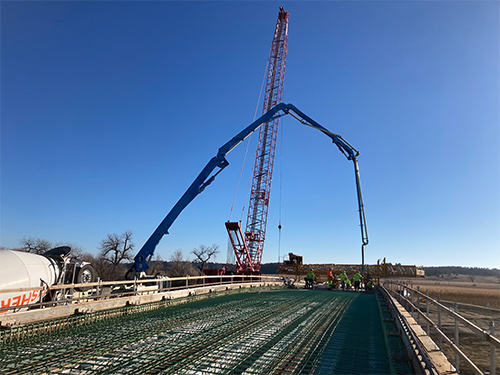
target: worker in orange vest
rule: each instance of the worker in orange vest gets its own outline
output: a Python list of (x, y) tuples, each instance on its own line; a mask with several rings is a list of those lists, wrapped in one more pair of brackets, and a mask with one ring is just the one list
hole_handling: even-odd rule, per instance
[(331, 289), (332, 289), (333, 280), (334, 280), (332, 267), (329, 267), (327, 273), (328, 288)]

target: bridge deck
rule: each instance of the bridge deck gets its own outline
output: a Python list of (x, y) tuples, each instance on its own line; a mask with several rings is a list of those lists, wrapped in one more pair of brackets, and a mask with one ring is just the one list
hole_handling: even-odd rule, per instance
[(399, 337), (390, 333), (396, 330), (377, 294), (319, 290), (281, 290), (268, 292), (232, 294), (173, 306), (154, 308), (144, 311), (72, 326), (47, 333), (28, 336), (20, 341), (4, 342), (0, 348), (0, 374), (39, 373), (49, 372), (55, 374), (92, 374), (97, 373), (130, 374), (348, 374), (391, 374), (412, 373), (411, 366), (403, 358), (402, 344)]

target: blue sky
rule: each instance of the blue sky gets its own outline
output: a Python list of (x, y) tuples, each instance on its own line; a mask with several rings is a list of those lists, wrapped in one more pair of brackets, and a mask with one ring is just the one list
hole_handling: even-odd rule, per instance
[[(54, 242), (71, 242), (94, 254), (106, 234), (132, 230), (137, 252), (217, 149), (253, 120), (280, 4), (290, 12), (288, 54), (283, 97), (331, 131), (341, 135), (360, 151), (359, 162), (370, 243), (366, 248), (366, 263), (374, 263), (381, 258), (405, 264), (500, 267), (499, 105), (500, 101), (499, 2), (487, 1), (441, 1), (203, 2), (1, 2), (1, 147), (0, 246), (16, 248), (23, 237), (39, 237)], [(287, 252), (302, 254), (306, 263), (360, 263), (360, 239), (353, 167), (325, 136), (287, 116), (281, 122), (263, 262), (272, 262)], [(221, 246), (220, 262), (226, 261), (227, 237), (223, 223), (228, 220), (247, 143), (228, 154), (229, 167), (183, 212), (156, 249), (165, 260), (177, 249), (187, 254), (200, 244)], [(251, 139), (232, 219), (238, 220), (247, 201), (246, 194), (258, 136)], [(277, 225), (281, 218), (282, 227), (280, 247)]]

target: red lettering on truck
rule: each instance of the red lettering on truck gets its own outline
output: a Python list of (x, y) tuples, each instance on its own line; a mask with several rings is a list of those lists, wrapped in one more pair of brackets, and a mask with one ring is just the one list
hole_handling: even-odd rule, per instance
[(19, 295), (6, 299), (0, 301), (1, 306), (0, 313), (7, 312), (9, 311), (8, 307), (15, 306), (27, 305), (33, 303), (38, 302), (39, 298), (43, 298), (47, 291), (48, 290), (35, 290), (30, 292)]
[(40, 291), (39, 290), (35, 290), (31, 292), (31, 297), (29, 302), (31, 303), (35, 302), (38, 298), (40, 294)]
[[(1, 305), (2, 308), (5, 308), (10, 307), (11, 303), (11, 299), (10, 297), (7, 301), (3, 300), (0, 301)], [(0, 309), (0, 313), (9, 311), (7, 309), (3, 309), (1, 311)]]
[(21, 295), (13, 297), (12, 307), (13, 306), (19, 306), (20, 304), (21, 299)]

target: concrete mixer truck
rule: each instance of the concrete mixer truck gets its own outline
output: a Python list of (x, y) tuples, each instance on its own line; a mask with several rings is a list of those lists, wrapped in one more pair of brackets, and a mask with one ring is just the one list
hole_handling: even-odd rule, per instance
[[(67, 297), (59, 291), (53, 293), (49, 292), (51, 286), (65, 284), (87, 284), (97, 281), (97, 273), (90, 263), (73, 260), (70, 255), (71, 248), (67, 246), (60, 246), (52, 249), (40, 255), (26, 252), (10, 250), (0, 250), (0, 313), (28, 307), (30, 305), (48, 300), (57, 300)], [(82, 292), (88, 291), (89, 286), (80, 285), (74, 289)], [(43, 289), (30, 290), (30, 289), (40, 287)]]

